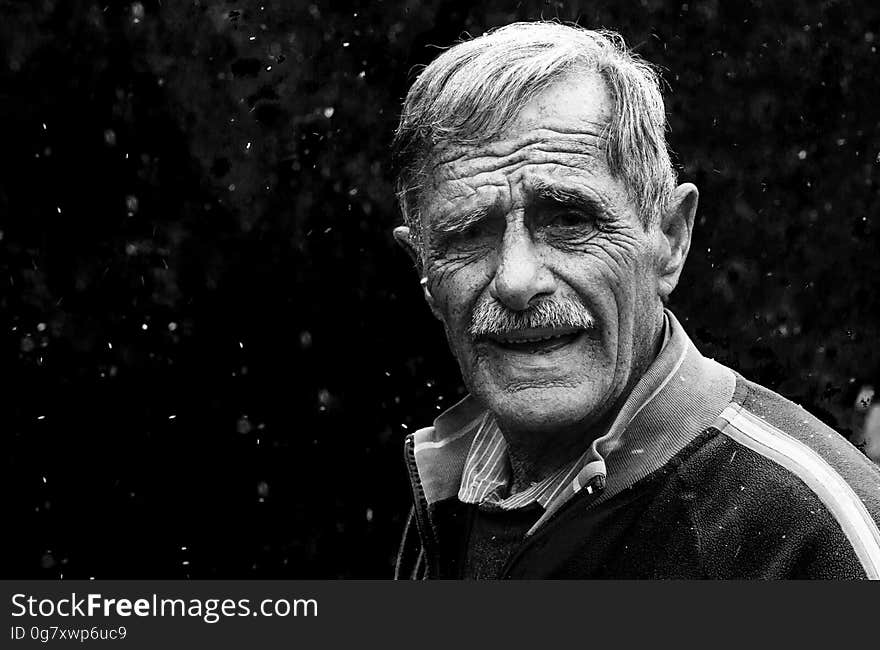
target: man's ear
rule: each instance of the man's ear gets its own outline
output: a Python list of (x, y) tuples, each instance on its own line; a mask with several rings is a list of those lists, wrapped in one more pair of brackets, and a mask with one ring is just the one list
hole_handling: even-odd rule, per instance
[[(402, 226), (394, 228), (393, 235), (398, 244), (405, 250), (412, 260), (418, 272), (422, 272), (422, 262), (419, 251), (412, 239), (410, 228), (406, 226)], [(428, 287), (427, 276), (422, 276), (420, 281), (425, 299), (435, 317), (440, 318), (434, 299)]]
[(675, 189), (665, 211), (661, 216), (660, 229), (660, 247), (658, 257), (658, 292), (664, 303), (677, 285), (689, 250), (699, 195), (696, 186), (690, 183), (683, 183)]
[(414, 264), (417, 270), (421, 270), (421, 261), (419, 253), (412, 239), (410, 228), (406, 226), (401, 226), (394, 228), (393, 233), (394, 238), (398, 244), (403, 248), (410, 257)]

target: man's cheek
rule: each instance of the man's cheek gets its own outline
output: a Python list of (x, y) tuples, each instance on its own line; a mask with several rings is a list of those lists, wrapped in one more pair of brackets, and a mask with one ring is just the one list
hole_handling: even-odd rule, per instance
[(435, 306), (438, 312), (445, 331), (450, 344), (454, 346), (459, 345), (461, 340), (466, 334), (469, 324), (469, 319), (465, 310), (455, 303), (451, 296), (447, 292), (435, 297)]
[(433, 298), (434, 308), (439, 315), (442, 322), (448, 334), (454, 333), (457, 328), (457, 310), (452, 299), (452, 295), (447, 290), (433, 294)]

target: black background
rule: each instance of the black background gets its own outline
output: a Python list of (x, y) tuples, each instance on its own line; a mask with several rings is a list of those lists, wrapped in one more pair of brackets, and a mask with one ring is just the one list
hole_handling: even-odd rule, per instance
[(0, 259), (3, 576), (52, 578), (387, 577), (408, 501), (401, 439), (463, 393), (439, 325), (430, 318), (409, 262), (388, 235), (398, 220), (387, 153), (402, 99), (417, 67), (459, 37), (518, 19), (555, 18), (619, 30), (640, 54), (665, 68), (671, 144), (683, 177), (701, 188), (701, 204), (690, 259), (671, 305), (703, 352), (798, 401), (847, 436), (857, 427), (854, 393), (877, 374), (880, 129), (877, 86), (880, 10), (871, 2), (511, 2), (417, 1), (323, 2), (159, 0), (141, 2), (5, 1), (0, 3)]

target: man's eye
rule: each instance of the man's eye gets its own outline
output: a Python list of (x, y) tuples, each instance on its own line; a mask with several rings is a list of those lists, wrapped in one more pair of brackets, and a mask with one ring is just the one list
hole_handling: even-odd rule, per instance
[(591, 221), (586, 214), (576, 211), (562, 211), (550, 215), (545, 224), (551, 226), (564, 227), (562, 228), (580, 227), (591, 224)]
[(489, 224), (483, 223), (477, 223), (469, 226), (459, 233), (459, 237), (466, 240), (470, 239), (471, 240), (491, 236), (493, 233)]
[(462, 229), (450, 234), (446, 237), (448, 244), (454, 247), (468, 247), (481, 246), (498, 237), (503, 229), (503, 223), (499, 223), (493, 220), (484, 220), (473, 223)]

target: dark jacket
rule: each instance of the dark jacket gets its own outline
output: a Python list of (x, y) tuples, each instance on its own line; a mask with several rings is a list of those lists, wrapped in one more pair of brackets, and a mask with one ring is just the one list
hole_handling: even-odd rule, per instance
[[(828, 578), (843, 579), (880, 578), (880, 471), (849, 442), (794, 403), (699, 355), (676, 322), (679, 340), (684, 336), (684, 358), (647, 406), (641, 404), (607, 452), (608, 474), (606, 490), (582, 490), (572, 496), (524, 540), (500, 574), (506, 578), (680, 578), (737, 579)], [(456, 495), (434, 489), (432, 499), (426, 498), (423, 480), (435, 482), (415, 459), (418, 432), (406, 438), (406, 456), (415, 501), (399, 551), (396, 578), (460, 578), (476, 506), (459, 502)], [(719, 402), (719, 393), (732, 392)]]

